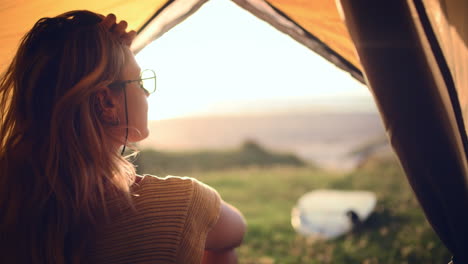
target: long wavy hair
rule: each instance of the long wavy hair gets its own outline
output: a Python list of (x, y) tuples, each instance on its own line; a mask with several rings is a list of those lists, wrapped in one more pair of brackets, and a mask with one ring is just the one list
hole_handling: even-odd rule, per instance
[(89, 11), (73, 11), (51, 18), (41, 18), (24, 37), (10, 66), (0, 78), (0, 263), (83, 263), (87, 245), (92, 237), (94, 228), (106, 218), (108, 211), (105, 202), (111, 197), (121, 197), (131, 206), (129, 187), (134, 180), (135, 171), (133, 166), (115, 150), (115, 133), (100, 118), (96, 95), (98, 90), (117, 78), (126, 60), (124, 47), (106, 28), (99, 24), (101, 17)]

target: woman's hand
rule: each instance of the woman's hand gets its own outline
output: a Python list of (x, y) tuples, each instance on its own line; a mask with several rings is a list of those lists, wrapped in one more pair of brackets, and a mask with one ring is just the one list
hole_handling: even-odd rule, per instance
[(136, 36), (137, 35), (136, 31), (132, 30), (126, 33), (126, 29), (128, 25), (126, 21), (122, 20), (117, 25), (117, 20), (115, 15), (114, 14), (110, 14), (106, 16), (100, 15), (101, 19), (103, 20), (99, 23), (110, 30), (109, 31), (120, 41), (120, 42), (129, 47)]

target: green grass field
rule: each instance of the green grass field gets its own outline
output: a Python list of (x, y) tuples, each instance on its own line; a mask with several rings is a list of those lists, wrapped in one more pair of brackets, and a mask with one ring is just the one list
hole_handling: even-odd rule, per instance
[[(248, 229), (244, 243), (238, 250), (240, 263), (250, 264), (297, 263), (448, 263), (451, 256), (429, 226), (403, 174), (395, 160), (386, 159), (372, 161), (351, 173), (327, 172), (316, 168), (300, 167), (245, 168), (206, 172), (196, 172), (190, 175), (216, 188), (224, 199), (241, 210), (247, 219)], [(302, 194), (318, 188), (355, 189), (371, 190), (377, 193), (378, 203), (375, 211), (365, 223), (361, 230), (328, 242), (314, 241), (296, 234), (290, 223), (290, 213), (297, 200)]]
[[(150, 151), (142, 151), (137, 163), (140, 173), (150, 173), (162, 176), (168, 174), (194, 177), (214, 187), (220, 193), (224, 200), (239, 208), (247, 220), (248, 230), (243, 245), (237, 250), (241, 264), (336, 263), (363, 263), (367, 264), (382, 263), (449, 263), (450, 255), (428, 224), (397, 161), (392, 157), (370, 158), (357, 169), (352, 172), (345, 173), (325, 171), (311, 165), (307, 165), (291, 155), (269, 152), (254, 143), (250, 142), (238, 149), (221, 152), (210, 151), (169, 153)], [(305, 193), (320, 188), (328, 188), (344, 190), (367, 190), (375, 192), (378, 198), (376, 209), (359, 230), (330, 241), (316, 241), (296, 234), (290, 222), (291, 212), (299, 197)]]

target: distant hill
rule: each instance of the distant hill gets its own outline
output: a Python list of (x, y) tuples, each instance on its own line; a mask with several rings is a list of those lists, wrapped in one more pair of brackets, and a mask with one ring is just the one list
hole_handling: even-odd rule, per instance
[(195, 117), (153, 121), (149, 123), (151, 136), (140, 144), (141, 149), (154, 148), (160, 150), (183, 150), (214, 149), (222, 150), (228, 148), (235, 148), (247, 140), (252, 140), (269, 149), (284, 152), (291, 152), (296, 154), (304, 160), (312, 161), (324, 167), (341, 167), (352, 166), (353, 161), (348, 154), (368, 142), (377, 138), (382, 138), (384, 131), (380, 118), (377, 113), (293, 113), (289, 114), (283, 114), (256, 116), (229, 116)]
[[(222, 151), (210, 150), (186, 151), (170, 151), (144, 150), (140, 152), (134, 162), (137, 167), (138, 174), (155, 174), (159, 175), (189, 173), (200, 171), (205, 171), (252, 167), (269, 167), (281, 165), (284, 166), (293, 166), (300, 167), (307, 164), (294, 155), (287, 153), (277, 153), (269, 151), (255, 142), (248, 140), (239, 147)], [(307, 166), (312, 167), (313, 163)]]

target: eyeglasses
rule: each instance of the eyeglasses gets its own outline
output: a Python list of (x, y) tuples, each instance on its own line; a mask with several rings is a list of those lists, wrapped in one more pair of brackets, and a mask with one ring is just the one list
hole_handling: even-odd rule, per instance
[(109, 88), (114, 89), (119, 88), (123, 88), (128, 84), (134, 82), (139, 82), (140, 87), (145, 90), (146, 94), (151, 94), (155, 92), (156, 90), (156, 75), (154, 71), (149, 69), (146, 69), (141, 72), (140, 79), (134, 80), (128, 80), (118, 81), (114, 82), (109, 85)]

